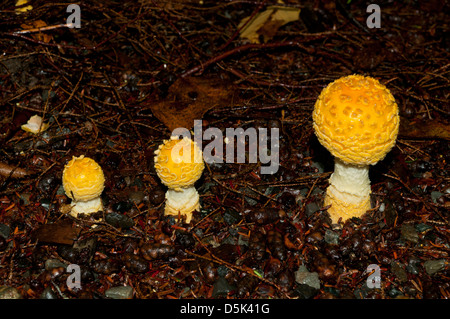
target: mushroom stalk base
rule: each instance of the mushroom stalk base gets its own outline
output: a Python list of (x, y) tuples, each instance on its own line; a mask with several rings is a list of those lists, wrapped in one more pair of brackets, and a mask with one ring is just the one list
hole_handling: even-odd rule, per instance
[(181, 216), (186, 216), (186, 223), (190, 223), (192, 216), (192, 212), (200, 209), (199, 199), (199, 195), (194, 186), (186, 188), (180, 188), (176, 190), (170, 189), (166, 192), (165, 215), (172, 215), (176, 217)]
[(369, 165), (363, 165), (359, 166), (346, 163), (336, 158), (335, 161), (335, 170), (329, 179), (330, 184), (327, 189), (324, 206), (332, 205), (328, 210), (333, 223), (337, 223), (341, 217), (343, 222), (352, 217), (361, 217), (365, 212), (371, 208), (370, 199), (370, 192), (371, 194), (369, 175)]
[(100, 197), (97, 197), (93, 199), (88, 201), (77, 201), (73, 200), (71, 206), (72, 204), (72, 207), (70, 213), (71, 216), (76, 217), (80, 214), (88, 214), (95, 213), (99, 211), (103, 210), (103, 205)]

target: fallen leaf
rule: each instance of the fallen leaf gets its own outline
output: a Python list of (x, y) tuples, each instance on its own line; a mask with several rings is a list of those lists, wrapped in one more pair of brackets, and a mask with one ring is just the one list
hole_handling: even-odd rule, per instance
[(7, 164), (3, 163), (0, 162), (0, 175), (2, 176), (14, 178), (21, 178), (26, 176), (30, 174), (30, 172), (24, 169), (17, 167), (11, 166)]
[(33, 32), (37, 32), (38, 33), (32, 35), (33, 38), (39, 41), (40, 41), (48, 43), (52, 40), (52, 36), (39, 31), (40, 28), (47, 27), (47, 25), (44, 21), (40, 20), (35, 20), (37, 21), (32, 21), (31, 24), (21, 24), (22, 29), (25, 31)]
[(434, 121), (416, 120), (408, 120), (407, 118), (401, 117), (400, 123), (400, 127), (399, 138), (408, 138), (431, 139), (441, 139), (450, 140), (450, 124), (435, 120)]
[(82, 228), (77, 227), (70, 221), (63, 220), (50, 224), (45, 224), (39, 227), (32, 235), (33, 239), (41, 243), (48, 243), (65, 244), (72, 245), (77, 238)]
[(242, 20), (238, 26), (240, 28), (245, 25), (240, 32), (240, 37), (248, 40), (252, 43), (260, 43), (260, 36), (263, 36), (265, 43), (274, 36), (280, 27), (288, 23), (298, 20), (299, 18), (300, 9), (296, 8), (279, 6), (270, 6), (264, 11), (255, 15), (249, 23), (248, 20), (252, 17), (247, 17)]
[[(22, 7), (19, 8), (16, 8), (15, 11), (16, 14), (20, 14), (24, 13), (33, 9), (34, 8), (30, 5)], [(18, 0), (15, 6), (17, 7), (22, 6), (28, 3), (30, 1), (26, 0)]]
[(49, 124), (43, 122), (43, 120), (40, 116), (36, 115), (34, 115), (29, 119), (27, 123), (21, 126), (21, 128), (25, 131), (35, 134), (37, 134), (44, 131), (48, 128)]
[(201, 119), (206, 112), (211, 109), (217, 107), (225, 107), (232, 106), (235, 90), (230, 82), (215, 78), (193, 77), (179, 78), (169, 89), (167, 98), (156, 102), (150, 105), (153, 115), (157, 118), (172, 131), (177, 128), (182, 128), (191, 129), (194, 124), (194, 120)]

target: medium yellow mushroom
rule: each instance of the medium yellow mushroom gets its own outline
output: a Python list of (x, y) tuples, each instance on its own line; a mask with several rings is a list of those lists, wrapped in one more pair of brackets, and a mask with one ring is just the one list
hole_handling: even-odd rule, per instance
[(166, 194), (165, 215), (182, 216), (186, 216), (186, 223), (190, 223), (192, 216), (192, 212), (200, 209), (199, 199), (199, 195), (193, 184), (200, 178), (204, 168), (203, 155), (201, 150), (194, 141), (186, 137), (182, 139), (172, 136), (170, 140), (165, 140), (155, 152), (155, 168), (158, 176), (161, 180), (168, 188)]

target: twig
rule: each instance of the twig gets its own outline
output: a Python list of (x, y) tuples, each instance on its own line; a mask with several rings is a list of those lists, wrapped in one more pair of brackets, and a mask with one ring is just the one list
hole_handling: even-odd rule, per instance
[[(440, 213), (438, 209), (435, 209), (435, 207), (430, 206), (418, 195), (404, 182), (398, 177), (387, 174), (382, 174), (387, 177), (394, 179), (400, 182), (407, 190), (418, 198), (425, 207), (432, 210), (440, 216), (444, 222), (448, 225), (449, 223), (447, 219)], [(391, 170), (389, 171), (395, 175), (397, 174)]]
[(195, 257), (207, 260), (216, 263), (223, 265), (229, 268), (234, 271), (244, 272), (264, 282), (265, 283), (275, 287), (279, 291), (287, 298), (292, 298), (287, 294), (275, 283), (269, 280), (258, 275), (251, 269), (237, 266), (230, 263), (214, 255), (198, 237), (195, 233), (192, 233), (193, 237), (199, 242), (208, 253), (212, 257), (210, 258), (206, 256), (199, 255), (190, 251), (186, 250), (186, 253)]
[[(230, 56), (235, 54), (254, 49), (258, 49), (262, 50), (265, 49), (283, 47), (287, 47), (292, 46), (301, 48), (309, 52), (312, 50), (301, 45), (299, 41), (288, 41), (284, 42), (271, 43), (255, 44), (248, 44), (237, 47), (219, 55), (188, 70), (184, 72), (181, 76), (186, 77), (198, 72), (202, 71), (212, 64), (216, 63)], [(314, 38), (320, 38), (319, 36)]]

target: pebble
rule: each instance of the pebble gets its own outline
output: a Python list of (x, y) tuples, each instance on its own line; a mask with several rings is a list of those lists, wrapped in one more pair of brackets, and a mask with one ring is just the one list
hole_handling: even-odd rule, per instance
[(310, 286), (303, 284), (299, 284), (297, 288), (295, 290), (296, 294), (298, 294), (300, 298), (305, 299), (309, 299), (316, 295), (317, 291), (318, 290)]
[(319, 174), (320, 172), (320, 174), (324, 173), (325, 169), (325, 165), (323, 163), (319, 162), (317, 162), (313, 161), (311, 165), (313, 167), (317, 168)]
[(58, 299), (57, 295), (53, 291), (51, 287), (46, 287), (43, 291), (40, 296), (40, 299)]
[(57, 259), (49, 259), (45, 261), (45, 269), (48, 270), (52, 270), (50, 269), (61, 267), (65, 268), (68, 266)]
[(417, 231), (413, 225), (409, 224), (403, 224), (401, 227), (401, 239), (415, 243), (418, 243), (419, 239), (419, 235)]
[(303, 265), (299, 267), (299, 268), (295, 273), (295, 281), (299, 284), (308, 286), (318, 290), (320, 289), (320, 285), (319, 274), (316, 272), (309, 272), (307, 268)]
[(444, 259), (439, 259), (435, 260), (429, 260), (424, 263), (424, 267), (426, 271), (429, 275), (433, 275), (438, 272), (444, 270), (446, 266), (446, 260)]
[(309, 217), (320, 209), (319, 205), (315, 202), (311, 202), (306, 205), (305, 212), (308, 217)]
[(10, 228), (9, 226), (4, 224), (0, 224), (0, 236), (4, 238), (5, 239), (7, 239), (9, 237), (10, 233)]
[(133, 191), (129, 193), (129, 199), (134, 203), (137, 205), (141, 203), (144, 200), (145, 196), (144, 192), (142, 191)]
[(117, 286), (115, 287), (109, 288), (109, 289), (105, 291), (105, 295), (107, 298), (116, 299), (131, 299), (133, 296), (133, 288), (130, 286)]
[(432, 191), (431, 194), (431, 198), (433, 202), (434, 203), (436, 204), (437, 203), (437, 199), (443, 195), (444, 195), (443, 193), (436, 191)]
[(392, 261), (391, 264), (391, 270), (393, 274), (397, 277), (400, 282), (406, 282), (408, 278), (405, 270), (400, 263), (396, 262), (397, 261)]
[(213, 299), (215, 297), (226, 295), (231, 291), (235, 289), (235, 287), (229, 284), (227, 280), (225, 278), (221, 277), (219, 277), (217, 281), (214, 283), (213, 288), (212, 295)]
[(126, 229), (128, 229), (134, 226), (134, 221), (126, 215), (114, 212), (111, 212), (105, 216), (105, 221), (109, 224), (117, 228)]
[(409, 261), (408, 265), (406, 266), (406, 270), (412, 274), (415, 275), (419, 274), (419, 272), (418, 265), (420, 264), (420, 260), (418, 259), (411, 258)]
[(21, 299), (22, 297), (18, 290), (15, 288), (7, 286), (0, 286), (0, 299)]
[(339, 239), (340, 235), (337, 233), (331, 230), (327, 229), (325, 232), (324, 238), (326, 243), (331, 244), (339, 244)]
[(156, 188), (155, 187), (149, 195), (149, 199), (152, 204), (156, 206), (163, 202), (165, 199), (165, 193), (162, 189)]

